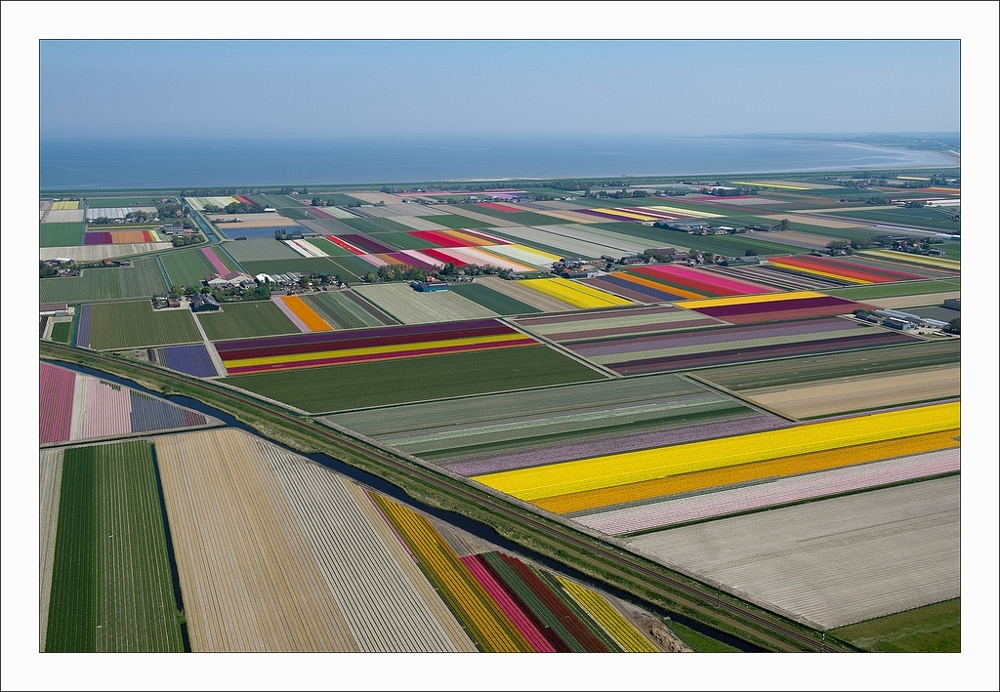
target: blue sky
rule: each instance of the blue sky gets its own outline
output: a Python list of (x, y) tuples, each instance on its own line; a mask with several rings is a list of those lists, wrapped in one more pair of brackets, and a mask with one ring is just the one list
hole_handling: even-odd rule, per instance
[(256, 41), (138, 41), (42, 40), (39, 45), (41, 136), (175, 136), (304, 137), (487, 135), (534, 136), (580, 135), (675, 136), (759, 133), (835, 133), (959, 131), (960, 45), (958, 40), (742, 41), (581, 40), (451, 41), (418, 40)]

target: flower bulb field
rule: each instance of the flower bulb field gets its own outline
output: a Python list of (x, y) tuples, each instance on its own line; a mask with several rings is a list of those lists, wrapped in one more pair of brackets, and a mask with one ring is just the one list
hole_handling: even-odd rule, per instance
[(40, 200), (39, 527), (39, 650), (57, 652), (656, 652), (742, 650), (886, 650), (960, 650), (960, 616), (961, 486), (960, 188), (914, 171), (887, 171), (860, 196), (850, 176), (833, 173), (684, 180), (497, 182), (43, 193)]

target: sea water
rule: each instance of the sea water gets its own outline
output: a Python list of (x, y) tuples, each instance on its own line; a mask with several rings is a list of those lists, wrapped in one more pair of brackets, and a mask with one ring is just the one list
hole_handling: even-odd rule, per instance
[(606, 137), (584, 138), (418, 138), (390, 137), (357, 139), (123, 138), (52, 138), (40, 140), (40, 190), (176, 188), (207, 186), (234, 187), (290, 185), (357, 184), (540, 178), (590, 178), (658, 175), (667, 176), (897, 168), (945, 167), (958, 165), (957, 159), (940, 152), (879, 147), (848, 142), (737, 138), (646, 138)]

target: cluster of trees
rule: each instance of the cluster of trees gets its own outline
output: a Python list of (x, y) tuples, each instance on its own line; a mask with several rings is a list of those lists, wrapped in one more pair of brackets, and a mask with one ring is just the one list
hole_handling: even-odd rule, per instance
[(456, 267), (454, 263), (449, 262), (442, 268), (431, 272), (407, 265), (390, 264), (378, 268), (377, 272), (369, 272), (361, 277), (366, 283), (382, 283), (396, 281), (425, 281), (432, 277), (441, 280), (446, 280), (464, 277), (482, 275), (495, 275), (507, 280), (513, 276), (513, 272), (509, 269), (486, 265), (481, 266), (473, 265), (465, 265), (460, 268)]
[(180, 197), (190, 196), (195, 197), (232, 196), (239, 194), (246, 195), (261, 194), (260, 189), (248, 188), (239, 189), (235, 188), (210, 188), (204, 187), (190, 190), (182, 189), (179, 194)]
[(188, 210), (177, 198), (169, 199), (165, 202), (161, 201), (156, 203), (157, 214), (160, 219), (175, 218), (183, 218), (187, 216)]
[(719, 196), (723, 197), (732, 196), (758, 195), (760, 187), (752, 186), (739, 186), (735, 188), (727, 188), (717, 187), (706, 189), (707, 194), (714, 196)]
[(645, 190), (639, 189), (631, 191), (623, 188), (612, 193), (602, 190), (593, 191), (587, 189), (584, 194), (585, 197), (622, 199), (625, 198), (637, 198), (648, 197), (649, 193)]
[(281, 228), (274, 231), (274, 238), (279, 241), (281, 240), (302, 239), (302, 233), (298, 232), (288, 233), (285, 228)]
[[(154, 221), (159, 219), (158, 214), (152, 214), (142, 211), (133, 211), (125, 215), (124, 220), (125, 223), (145, 223), (148, 221)], [(88, 223), (95, 225), (104, 225), (116, 223), (116, 219), (108, 217), (98, 217)]]
[(196, 232), (188, 234), (175, 234), (172, 238), (172, 243), (174, 247), (181, 247), (199, 244), (205, 242), (205, 238), (201, 233)]

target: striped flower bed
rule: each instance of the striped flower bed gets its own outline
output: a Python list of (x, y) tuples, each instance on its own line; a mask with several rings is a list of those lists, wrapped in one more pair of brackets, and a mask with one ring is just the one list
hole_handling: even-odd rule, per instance
[(409, 232), (410, 235), (440, 248), (452, 248), (471, 247), (485, 245), (507, 244), (508, 241), (480, 232), (464, 229), (460, 230), (418, 231)]
[(339, 247), (347, 250), (355, 255), (363, 255), (367, 254), (366, 251), (350, 243), (335, 235), (327, 235), (326, 239), (330, 241)]
[(362, 234), (345, 234), (340, 237), (346, 242), (371, 254), (385, 254), (395, 252), (394, 248), (382, 244)]
[(519, 282), (520, 284), (538, 292), (560, 300), (573, 307), (585, 309), (607, 307), (633, 305), (631, 301), (583, 284), (566, 279), (558, 278), (546, 278), (542, 279), (530, 279)]
[(280, 300), (298, 319), (305, 326), (306, 331), (313, 332), (330, 331), (334, 328), (330, 325), (318, 314), (299, 296), (281, 296)]
[(745, 324), (828, 316), (851, 313), (855, 309), (871, 307), (848, 300), (824, 295), (819, 293), (804, 291), (781, 294), (768, 294), (743, 297), (685, 301), (676, 303), (677, 306), (735, 324)]
[(809, 500), (960, 471), (960, 447), (954, 447), (946, 450), (777, 479), (752, 485), (657, 502), (640, 506), (610, 510), (575, 517), (576, 521), (605, 534), (618, 535)]
[(483, 207), (498, 211), (510, 213), (511, 212), (520, 212), (524, 210), (504, 204), (486, 202), (477, 203), (477, 206)]
[(159, 242), (161, 240), (154, 231), (142, 230), (135, 230), (131, 231), (89, 231), (85, 233), (84, 245), (90, 245), (123, 244)]
[(170, 369), (197, 377), (213, 377), (218, 374), (205, 346), (201, 343), (192, 345), (165, 347), (156, 349), (157, 357), (160, 364)]
[(305, 258), (322, 257), (328, 256), (328, 254), (317, 247), (308, 243), (303, 240), (287, 240), (281, 241), (298, 254)]
[(859, 254), (888, 260), (925, 266), (953, 271), (960, 271), (961, 264), (955, 261), (939, 257), (932, 257), (888, 250), (866, 250), (858, 253)]
[(880, 269), (827, 258), (808, 256), (794, 256), (792, 257), (769, 258), (769, 263), (777, 267), (833, 279), (850, 284), (859, 284), (882, 283), (896, 281), (921, 279), (926, 277), (885, 269)]
[(822, 318), (751, 325), (722, 326), (694, 331), (579, 341), (567, 346), (575, 353), (624, 375), (670, 371), (810, 354), (827, 353), (908, 343), (913, 343), (915, 337), (836, 317)]
[(605, 456), (475, 477), (473, 479), (504, 493), (529, 502), (547, 498), (661, 479), (666, 477), (834, 450), (841, 450), (870, 443), (900, 440), (909, 437), (956, 430), (960, 426), (959, 403), (949, 403), (803, 425), (745, 435)]
[(51, 365), (45, 362), (39, 362), (39, 407), (40, 443), (43, 444), (69, 440), (73, 413), (74, 388), (76, 376), (74, 372)]
[(662, 284), (634, 275), (623, 272), (616, 272), (608, 275), (587, 278), (578, 280), (593, 287), (613, 293), (640, 303), (651, 304), (674, 301), (679, 299), (697, 297), (695, 293), (677, 291)]
[(667, 264), (633, 268), (629, 271), (675, 287), (699, 294), (690, 297), (718, 297), (768, 293), (774, 292), (775, 289), (706, 270), (684, 266)]
[(487, 319), (461, 322), (377, 328), (320, 334), (311, 334), (222, 342), (215, 344), (229, 374), (236, 374), (374, 361), (446, 353), (535, 345), (536, 341), (495, 320)]
[(217, 273), (223, 275), (229, 273), (229, 268), (221, 261), (212, 248), (202, 248), (201, 251)]
[(92, 308), (91, 304), (85, 304), (80, 307), (77, 330), (76, 345), (79, 348), (90, 348), (90, 333)]
[(516, 319), (518, 325), (533, 333), (559, 343), (599, 338), (629, 336), (709, 326), (716, 326), (720, 323), (713, 319), (699, 317), (675, 306), (625, 308), (620, 310), (576, 313), (564, 315), (529, 317)]

